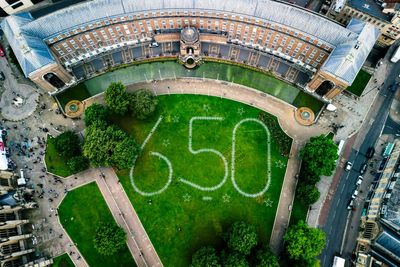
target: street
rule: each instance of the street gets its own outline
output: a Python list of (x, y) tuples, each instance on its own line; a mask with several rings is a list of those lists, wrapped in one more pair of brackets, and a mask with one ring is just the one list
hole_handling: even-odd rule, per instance
[[(355, 239), (349, 239), (347, 243), (342, 245), (343, 237), (347, 220), (350, 220), (353, 216), (358, 223), (367, 191), (362, 192), (356, 199), (357, 207), (355, 214), (351, 211), (347, 210), (347, 206), (356, 187), (355, 185), (361, 165), (368, 160), (365, 155), (369, 147), (375, 145), (385, 126), (385, 132), (395, 134), (400, 130), (400, 126), (390, 119), (387, 120), (390, 106), (393, 98), (394, 92), (387, 90), (389, 86), (396, 82), (396, 78), (400, 70), (400, 62), (393, 66), (393, 67), (377, 97), (365, 121), (367, 129), (365, 137), (359, 133), (357, 138), (364, 138), (359, 150), (353, 148), (347, 161), (353, 162), (353, 167), (351, 171), (342, 173), (340, 181), (330, 207), (330, 211), (326, 223), (322, 228), (326, 235), (326, 246), (320, 257), (321, 261), (321, 266), (326, 267), (332, 266), (333, 256), (340, 255), (347, 260), (349, 260), (356, 243)], [(358, 232), (358, 227), (352, 226), (352, 229), (346, 231), (346, 235), (356, 236), (353, 231)], [(362, 188), (368, 188), (372, 180), (369, 181), (365, 180)]]

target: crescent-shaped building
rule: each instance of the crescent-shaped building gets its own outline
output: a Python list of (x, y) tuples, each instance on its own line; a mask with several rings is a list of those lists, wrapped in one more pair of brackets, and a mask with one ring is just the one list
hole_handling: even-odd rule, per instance
[(345, 27), (323, 16), (289, 4), (270, 0), (156, 0), (148, 1), (126, 0), (93, 0), (65, 8), (41, 17), (36, 18), (30, 13), (22, 13), (10, 16), (4, 19), (1, 25), (21, 67), (25, 76), (50, 93), (57, 93), (80, 81), (101, 73), (122, 64), (159, 59), (176, 58), (189, 68), (195, 67), (204, 60), (213, 59), (224, 61), (230, 61), (273, 73), (280, 77), (326, 99), (332, 99), (352, 83), (365, 61), (380, 33), (373, 25), (354, 19)]

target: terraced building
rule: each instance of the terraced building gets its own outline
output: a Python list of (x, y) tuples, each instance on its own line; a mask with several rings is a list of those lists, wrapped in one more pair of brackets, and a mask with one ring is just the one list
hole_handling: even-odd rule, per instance
[(142, 61), (176, 58), (189, 68), (193, 67), (205, 60), (217, 60), (234, 62), (271, 72), (283, 79), (325, 99), (331, 99), (340, 93), (353, 82), (379, 35), (379, 30), (370, 24), (354, 19), (350, 22), (346, 28), (333, 21), (304, 9), (285, 3), (267, 0), (154, 0), (150, 1), (116, 0), (94, 0), (69, 7), (41, 17), (34, 17), (29, 13), (23, 13), (7, 17), (2, 23), (2, 27), (25, 75), (41, 87), (51, 93), (57, 93), (80, 81), (99, 74), (119, 65)]

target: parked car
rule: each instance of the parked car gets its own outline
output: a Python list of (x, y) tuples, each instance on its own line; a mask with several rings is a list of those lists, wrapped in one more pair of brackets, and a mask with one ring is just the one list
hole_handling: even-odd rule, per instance
[(5, 52), (2, 46), (0, 46), (0, 57), (4, 57), (5, 56)]
[(356, 186), (362, 185), (361, 184), (363, 180), (363, 177), (362, 176), (358, 176), (357, 183), (356, 181)]
[(348, 204), (347, 209), (349, 210), (353, 209), (354, 203), (354, 199), (351, 199)]
[(159, 44), (157, 42), (153, 42), (149, 44), (149, 47), (152, 48), (159, 47)]
[(359, 192), (358, 190), (355, 190), (352, 195), (351, 198), (354, 199), (356, 198)]
[(3, 72), (1, 70), (0, 73), (0, 80), (3, 81), (5, 80), (5, 76)]
[(360, 172), (361, 175), (365, 173), (367, 169), (367, 163), (364, 163), (361, 165)]
[(372, 146), (368, 148), (366, 155), (367, 158), (370, 159), (372, 158), (375, 152), (374, 146), (373, 148)]
[(350, 171), (352, 169), (353, 163), (348, 161), (346, 164), (345, 169), (345, 171)]

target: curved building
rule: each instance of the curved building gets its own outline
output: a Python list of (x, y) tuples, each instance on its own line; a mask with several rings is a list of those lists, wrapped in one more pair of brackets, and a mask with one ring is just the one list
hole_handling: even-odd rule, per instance
[(10, 16), (4, 19), (1, 26), (26, 76), (50, 93), (57, 93), (79, 81), (98, 74), (118, 65), (154, 58), (176, 58), (190, 68), (209, 58), (237, 62), (271, 72), (290, 82), (298, 85), (327, 99), (334, 97), (352, 83), (365, 61), (379, 34), (379, 30), (367, 23), (353, 19), (346, 28), (333, 21), (304, 9), (281, 2), (266, 0), (157, 0), (149, 1), (115, 0), (94, 0), (69, 7), (35, 19), (29, 12)]

